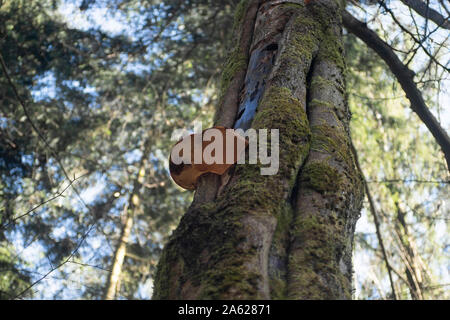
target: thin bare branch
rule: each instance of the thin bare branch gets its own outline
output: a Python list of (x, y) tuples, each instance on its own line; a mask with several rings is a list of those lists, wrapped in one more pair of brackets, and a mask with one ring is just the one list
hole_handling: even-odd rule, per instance
[(429, 5), (420, 0), (399, 0), (404, 4), (412, 9), (424, 18), (428, 20), (428, 19), (432, 21), (439, 26), (446, 29), (450, 29), (450, 17), (445, 18), (437, 11), (429, 7)]
[[(46, 147), (51, 153), (60, 167), (63, 173), (68, 180), (72, 182), (72, 180), (63, 165), (58, 155), (54, 149), (50, 145), (46, 139), (42, 134), (34, 122), (31, 116), (28, 111), (28, 110), (24, 101), (20, 96), (16, 87), (11, 78), (9, 74), (8, 69), (1, 53), (0, 54), (0, 63), (2, 67), (2, 70), (7, 79), (8, 82), (13, 91), (16, 98), (21, 106), (25, 116), (27, 120), (30, 124), (33, 130), (44, 143)], [(86, 208), (90, 210), (89, 206), (85, 202), (82, 198), (79, 192), (72, 183), (71, 185), (79, 199)]]
[(412, 179), (386, 179), (382, 180), (370, 180), (366, 182), (369, 183), (415, 183), (434, 184), (450, 184), (450, 180), (430, 180)]
[(26, 212), (12, 219), (7, 223), (4, 225), (0, 227), (3, 229), (5, 229), (10, 225), (16, 221), (28, 215), (42, 206), (62, 196), (69, 187), (77, 180), (82, 177), (86, 175), (86, 174), (69, 181), (69, 183), (62, 191), (58, 192), (52, 197), (42, 202)]
[(71, 262), (72, 257), (76, 254), (92, 229), (95, 227), (96, 223), (93, 223), (83, 235), (78, 243), (76, 247), (71, 253), (65, 260), (55, 267), (53, 267), (46, 273), (41, 277), (32, 283), (18, 294), (14, 297), (14, 299), (18, 299), (27, 292), (31, 289), (37, 284), (46, 278), (52, 273), (56, 270), (60, 268), (69, 262)]
[(384, 244), (384, 242), (381, 233), (380, 221), (379, 221), (374, 202), (369, 189), (366, 179), (360, 166), (357, 153), (353, 143), (351, 143), (351, 147), (356, 160), (357, 169), (361, 173), (365, 190), (366, 195), (368, 199), (370, 211), (373, 217), (376, 230), (376, 234), (387, 270), (392, 292), (392, 296), (394, 300), (397, 300), (397, 296), (392, 275), (392, 270)]
[[(385, 0), (379, 0), (379, 4), (388, 12), (394, 22), (399, 26), (402, 31), (410, 36), (416, 44), (420, 46), (425, 54), (430, 57), (433, 61), (435, 63), (444, 69), (448, 72), (450, 72), (450, 69), (446, 66), (440, 63), (433, 54), (428, 51), (423, 44), (424, 40), (421, 40), (416, 37), (409, 29), (402, 25), (393, 12), (390, 8), (386, 5)], [(426, 39), (426, 37), (423, 38)]]

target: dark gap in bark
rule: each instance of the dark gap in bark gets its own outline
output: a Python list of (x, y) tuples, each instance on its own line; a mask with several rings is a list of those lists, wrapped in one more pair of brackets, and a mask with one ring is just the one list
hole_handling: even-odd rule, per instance
[(310, 67), (306, 76), (306, 112), (308, 120), (310, 120), (310, 110), (309, 106), (310, 98), (310, 86), (314, 68), (316, 60), (316, 57), (313, 57), (311, 63)]
[(240, 119), (243, 114), (245, 110), (246, 109), (242, 109), (241, 112), (240, 110), (236, 119), (236, 121)]
[(270, 44), (267, 46), (266, 46), (265, 50), (268, 51), (274, 51), (278, 50), (278, 44), (276, 43), (272, 43)]
[[(250, 97), (250, 101), (253, 101), (256, 97), (258, 94), (258, 89), (260, 85), (260, 83), (258, 80), (253, 91)], [(263, 81), (263, 86), (265, 82), (266, 81)]]

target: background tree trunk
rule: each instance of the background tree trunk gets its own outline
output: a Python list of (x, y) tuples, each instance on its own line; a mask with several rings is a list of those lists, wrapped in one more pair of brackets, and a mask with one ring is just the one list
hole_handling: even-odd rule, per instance
[(140, 202), (140, 190), (142, 186), (142, 181), (144, 176), (143, 171), (146, 167), (147, 158), (149, 153), (150, 145), (151, 144), (150, 140), (146, 140), (142, 148), (142, 155), (139, 161), (138, 174), (133, 183), (133, 188), (123, 209), (123, 225), (113, 258), (111, 266), (111, 272), (109, 273), (107, 283), (105, 288), (104, 297), (105, 300), (113, 300), (117, 298), (117, 295), (120, 289), (120, 278), (122, 271), (124, 261), (127, 251), (127, 247), (132, 227), (134, 222), (134, 218), (139, 214), (142, 213)]
[[(351, 258), (354, 229), (361, 208), (364, 189), (351, 147), (349, 129), (350, 113), (346, 102), (345, 79), (345, 63), (343, 59), (341, 5), (335, 0), (313, 0), (306, 5), (301, 1), (250, 1), (242, 1), (237, 10), (234, 29), (235, 41), (222, 75), (221, 95), (215, 124), (245, 129), (249, 122), (254, 129), (280, 129), (279, 171), (276, 175), (262, 176), (260, 172), (261, 165), (237, 165), (227, 183), (223, 185), (213, 175), (202, 178), (193, 203), (172, 235), (162, 254), (156, 275), (153, 299), (273, 299), (282, 298), (305, 299), (350, 299), (352, 295), (352, 265)], [(253, 99), (257, 99), (257, 109), (251, 108)]]
[(120, 288), (120, 277), (126, 253), (127, 247), (128, 242), (132, 227), (134, 218), (133, 213), (131, 208), (128, 208), (128, 202), (124, 207), (125, 222), (121, 231), (121, 234), (113, 258), (112, 267), (108, 277), (107, 285), (105, 290), (104, 299), (107, 300), (112, 300), (116, 299), (118, 292)]

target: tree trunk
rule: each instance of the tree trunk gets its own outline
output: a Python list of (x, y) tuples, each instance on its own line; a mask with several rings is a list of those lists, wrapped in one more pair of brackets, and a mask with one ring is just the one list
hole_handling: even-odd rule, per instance
[(139, 162), (139, 169), (137, 177), (134, 179), (132, 192), (129, 195), (127, 203), (125, 203), (123, 211), (124, 215), (124, 221), (118, 243), (114, 254), (110, 272), (107, 281), (104, 294), (104, 300), (115, 300), (120, 288), (120, 278), (122, 271), (123, 265), (127, 250), (127, 246), (134, 221), (134, 219), (139, 212), (140, 208), (140, 200), (139, 196), (147, 160), (146, 160), (149, 153), (149, 147), (150, 143), (148, 139), (144, 144), (142, 149), (143, 153)]
[(105, 300), (112, 300), (116, 299), (117, 294), (119, 290), (120, 277), (122, 270), (124, 260), (126, 253), (129, 237), (133, 223), (133, 213), (128, 207), (128, 202), (124, 207), (124, 212), (126, 217), (116, 249), (113, 259), (112, 268), (108, 278), (107, 284), (104, 297)]
[(354, 229), (362, 205), (363, 187), (361, 176), (357, 170), (350, 142), (349, 125), (350, 113), (346, 102), (341, 20), (341, 4), (334, 0), (313, 0), (305, 4), (301, 1), (273, 1), (250, 0), (241, 2), (236, 12), (234, 31), (235, 43), (223, 71), (220, 100), (215, 124), (234, 128), (279, 129), (279, 172), (275, 175), (264, 176), (260, 174), (261, 165), (243, 164), (235, 167), (226, 183), (211, 174), (202, 177), (193, 202), (165, 247), (156, 273), (153, 299), (349, 299), (352, 295), (352, 264), (351, 260)]

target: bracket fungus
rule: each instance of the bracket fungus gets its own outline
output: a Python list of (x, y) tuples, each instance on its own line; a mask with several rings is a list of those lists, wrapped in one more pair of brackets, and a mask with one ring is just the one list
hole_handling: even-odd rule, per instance
[(172, 148), (169, 160), (169, 168), (171, 177), (180, 187), (190, 190), (195, 190), (200, 176), (207, 173), (213, 173), (219, 175), (223, 175), (239, 160), (248, 144), (247, 140), (233, 129), (220, 126), (204, 129), (201, 133), (195, 133), (184, 137), (177, 142)]

